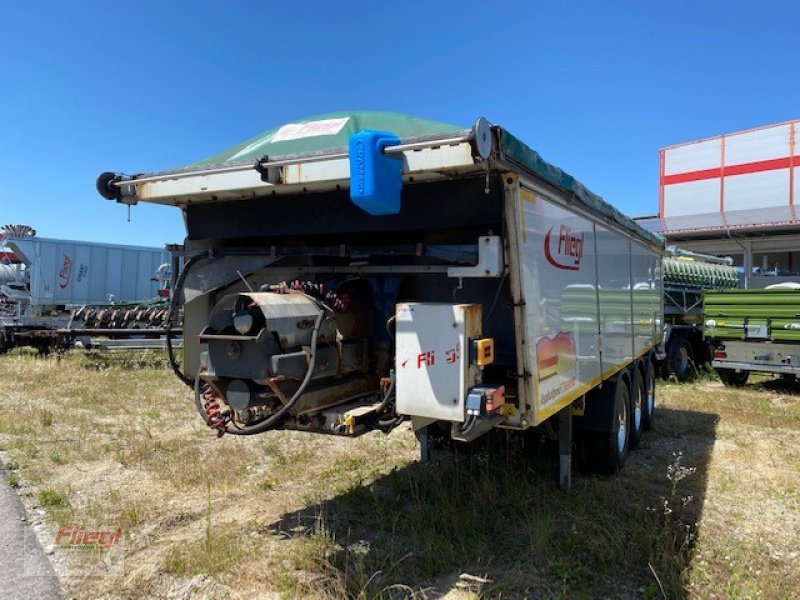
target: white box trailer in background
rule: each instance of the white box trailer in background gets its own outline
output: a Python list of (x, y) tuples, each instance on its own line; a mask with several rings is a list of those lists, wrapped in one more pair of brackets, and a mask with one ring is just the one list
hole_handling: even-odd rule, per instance
[(72, 309), (83, 306), (150, 300), (157, 296), (163, 283), (153, 279), (161, 266), (170, 263), (170, 254), (162, 249), (146, 247), (42, 238), (32, 236), (16, 237), (5, 236), (0, 239), (0, 351), (19, 345), (32, 345), (44, 349), (60, 340), (57, 330), (69, 324)]
[(579, 430), (583, 456), (603, 471), (616, 471), (654, 418), (655, 358), (662, 329), (661, 242), (507, 132), (479, 118), (470, 130), (392, 113), (326, 114), (277, 128), (207, 160), (177, 170), (133, 177), (105, 172), (97, 181), (102, 196), (129, 204), (145, 201), (180, 206), (187, 224), (187, 262), (175, 288), (175, 303), (184, 298), (184, 365), (172, 364), (182, 380), (194, 388), (198, 412), (218, 434), (247, 435), (282, 428), (352, 436), (376, 429), (388, 432), (409, 417), (426, 455), (429, 433), (436, 430), (465, 443), (496, 427), (519, 431), (551, 423), (544, 431), (558, 431), (562, 486), (569, 487), (573, 426)]
[(20, 260), (28, 274), (31, 311), (45, 311), (50, 307), (108, 303), (110, 297), (119, 300), (133, 301), (151, 298), (158, 294), (159, 284), (152, 278), (161, 265), (170, 262), (170, 256), (165, 250), (157, 248), (32, 237), (5, 239), (6, 245)]

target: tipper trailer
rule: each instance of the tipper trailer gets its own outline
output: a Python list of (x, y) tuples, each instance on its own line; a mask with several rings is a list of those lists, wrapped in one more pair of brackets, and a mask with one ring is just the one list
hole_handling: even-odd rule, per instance
[(167, 315), (168, 302), (158, 294), (168, 291), (161, 276), (170, 259), (169, 253), (157, 248), (56, 239), (39, 238), (31, 227), (8, 224), (0, 230), (0, 353), (17, 346), (30, 346), (45, 350), (54, 346), (68, 346), (75, 337), (102, 334), (116, 337), (134, 334), (143, 335), (148, 329), (153, 336), (161, 334), (160, 320)]
[(184, 302), (183, 366), (171, 359), (178, 377), (194, 388), (198, 412), (218, 434), (250, 435), (279, 427), (353, 437), (374, 429), (389, 431), (409, 417), (426, 453), (428, 434), (435, 429), (466, 443), (496, 427), (520, 431), (541, 426), (559, 439), (562, 486), (569, 486), (573, 425), (579, 433), (587, 460), (602, 470), (615, 472), (653, 419), (655, 388), (654, 354), (662, 333), (661, 242), (506, 131), (480, 118), (470, 130), (395, 113), (349, 112), (317, 116), (278, 127), (211, 158), (180, 169), (144, 175), (100, 174), (97, 190), (106, 198), (130, 205), (141, 201), (180, 206), (186, 221), (185, 266), (176, 283), (173, 308)]

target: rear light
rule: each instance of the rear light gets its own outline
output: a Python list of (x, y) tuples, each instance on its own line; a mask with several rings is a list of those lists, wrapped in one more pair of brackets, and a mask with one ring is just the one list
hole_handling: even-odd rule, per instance
[(722, 359), (727, 358), (727, 354), (725, 351), (721, 351), (717, 350), (718, 351), (714, 351), (714, 358), (717, 359)]
[(170, 296), (170, 290), (168, 289), (162, 289), (158, 290), (158, 296), (164, 298), (166, 298)]

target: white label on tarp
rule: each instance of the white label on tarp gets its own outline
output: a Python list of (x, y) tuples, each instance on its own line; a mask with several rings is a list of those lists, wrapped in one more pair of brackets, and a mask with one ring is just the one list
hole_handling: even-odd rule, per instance
[(288, 124), (281, 127), (278, 130), (272, 137), (271, 142), (288, 141), (311, 137), (330, 135), (334, 135), (340, 132), (344, 126), (349, 120), (349, 116), (344, 118), (320, 120), (297, 124)]

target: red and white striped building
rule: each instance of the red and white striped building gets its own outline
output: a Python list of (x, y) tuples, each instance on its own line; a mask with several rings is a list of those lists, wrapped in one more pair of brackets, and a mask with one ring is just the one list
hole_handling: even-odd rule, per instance
[(660, 150), (660, 171), (658, 217), (646, 223), (649, 228), (664, 235), (670, 243), (677, 243), (683, 248), (713, 254), (732, 256), (747, 275), (749, 286), (757, 287), (782, 280), (800, 280), (800, 207), (796, 206), (800, 201), (800, 119), (670, 146)]

